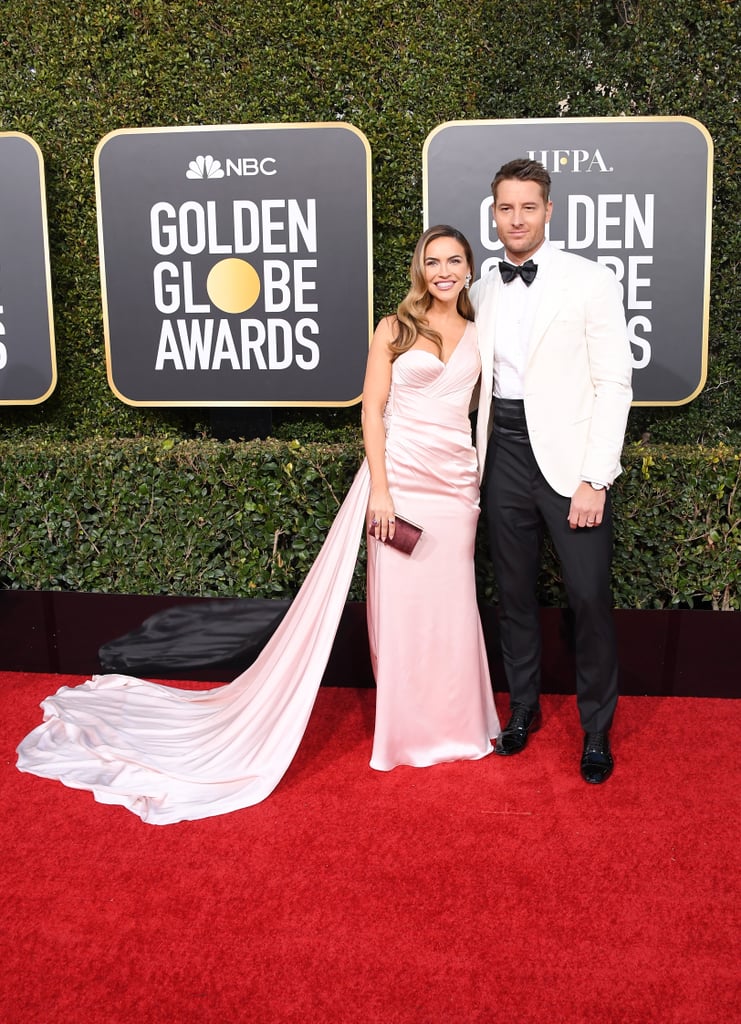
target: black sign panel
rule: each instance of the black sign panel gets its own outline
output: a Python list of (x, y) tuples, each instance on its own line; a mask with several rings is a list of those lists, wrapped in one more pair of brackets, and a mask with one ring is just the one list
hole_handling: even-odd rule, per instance
[(96, 155), (99, 228), (109, 384), (119, 398), (132, 405), (232, 406), (351, 405), (360, 399), (372, 325), (371, 288), (370, 153), (366, 138), (346, 124), (296, 124), (167, 129), (130, 129), (113, 132), (100, 142)]
[(491, 217), (491, 181), (502, 163), (525, 156), (543, 162), (552, 177), (553, 214), (548, 226), (551, 243), (608, 265), (621, 280), (634, 362), (633, 382), (635, 405), (676, 405), (688, 402), (700, 392), (706, 380), (709, 295), (712, 167), (712, 140), (699, 122), (684, 117), (627, 118), (502, 120), (446, 123), (428, 136), (424, 152), (425, 224), (450, 223), (461, 229), (471, 242), (479, 271), (484, 274), (503, 252)]
[(37, 404), (44, 401), (54, 389), (57, 380), (47, 232), (43, 159), (37, 144), (25, 134), (0, 132), (0, 404)]

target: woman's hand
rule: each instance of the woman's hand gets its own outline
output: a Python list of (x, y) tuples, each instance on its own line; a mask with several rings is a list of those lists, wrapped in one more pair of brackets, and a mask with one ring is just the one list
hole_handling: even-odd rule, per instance
[(373, 528), (374, 536), (384, 542), (387, 538), (393, 538), (395, 529), (395, 518), (393, 501), (388, 489), (371, 488), (370, 498), (368, 508), (368, 527)]

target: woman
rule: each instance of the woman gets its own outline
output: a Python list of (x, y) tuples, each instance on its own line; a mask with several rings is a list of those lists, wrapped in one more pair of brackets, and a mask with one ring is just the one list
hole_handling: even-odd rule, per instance
[[(370, 646), (378, 691), (372, 767), (385, 770), (401, 764), (422, 766), (455, 759), (482, 757), (491, 751), (490, 739), (498, 728), (476, 600), (473, 555), (479, 510), (478, 471), (468, 415), (471, 394), (481, 372), (468, 288), (474, 267), (469, 242), (453, 227), (438, 226), (426, 230), (417, 244), (411, 267), (411, 288), (395, 316), (382, 320), (371, 344), (363, 396), (363, 434), (371, 482), (369, 518), (378, 541), (369, 543), (367, 600)], [(424, 532), (411, 558), (382, 543), (387, 534), (394, 537), (396, 512), (422, 526)]]
[[(43, 702), (45, 720), (18, 747), (18, 769), (62, 781), (70, 787), (90, 790), (100, 802), (121, 804), (149, 823), (162, 824), (208, 817), (258, 803), (274, 789), (289, 765), (302, 738), (332, 646), (351, 581), (363, 524), (372, 522), (377, 539), (369, 538), (368, 625), (378, 685), (378, 706), (372, 765), (379, 768), (485, 756), (498, 730), (475, 599), (473, 568), (473, 538), (478, 512), (475, 462), (467, 414), (471, 392), (480, 370), (466, 287), (473, 263), (469, 245), (452, 227), (430, 228), (419, 241), (411, 270), (412, 286), (396, 317), (384, 320), (376, 331), (369, 356), (363, 411), (366, 457), (305, 581), (278, 629), (253, 665), (230, 684), (204, 692), (188, 691), (115, 674), (97, 677), (75, 688), (64, 687)], [(395, 511), (420, 521), (425, 533), (410, 557), (384, 545), (396, 530)]]

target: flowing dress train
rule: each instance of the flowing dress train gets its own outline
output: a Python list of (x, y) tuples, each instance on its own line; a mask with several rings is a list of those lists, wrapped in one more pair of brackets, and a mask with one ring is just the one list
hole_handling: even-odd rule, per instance
[[(230, 684), (199, 693), (118, 674), (99, 675), (76, 687), (63, 687), (42, 702), (44, 720), (18, 746), (18, 769), (92, 792), (99, 802), (124, 806), (146, 822), (159, 825), (210, 817), (256, 804), (269, 795), (287, 770), (305, 731), (345, 605), (365, 523), (370, 487), (368, 467), (364, 461), (295, 600), (257, 660)], [(390, 478), (399, 495), (398, 511), (424, 523), (425, 535), (412, 556), (395, 565), (392, 550), (369, 538), (369, 627), (379, 692), (372, 766), (388, 769), (394, 763), (424, 764), (461, 757), (481, 757), (490, 750), (489, 738), (498, 732), (475, 599), (472, 538), (479, 509), (472, 446), (463, 440), (470, 393), (479, 371), (474, 327), (470, 325), (448, 366), (418, 365), (418, 380), (403, 380), (419, 360), (409, 352), (395, 362), (388, 422)], [(413, 390), (425, 392), (416, 411), (426, 418), (418, 431), (407, 417), (415, 415)], [(423, 669), (415, 694), (411, 665), (418, 662)], [(418, 710), (428, 702), (435, 714), (423, 715)], [(430, 587), (428, 595), (413, 593), (416, 586)], [(424, 493), (415, 497), (417, 473)]]
[(18, 769), (62, 782), (67, 786), (91, 791), (100, 803), (121, 804), (146, 822), (161, 825), (219, 815), (258, 803), (271, 793), (289, 766), (304, 733), (327, 664), (352, 579), (365, 520), (370, 487), (367, 465), (363, 462), (320, 551), (301, 588), (274, 634), (254, 663), (231, 683), (206, 691), (194, 692), (118, 674), (99, 675), (76, 687), (63, 687), (42, 702), (44, 721), (18, 745)]

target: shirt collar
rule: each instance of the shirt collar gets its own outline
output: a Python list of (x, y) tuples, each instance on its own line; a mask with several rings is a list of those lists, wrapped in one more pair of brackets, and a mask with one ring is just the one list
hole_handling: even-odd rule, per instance
[[(541, 245), (531, 257), (527, 258), (533, 261), (536, 265), (540, 266), (549, 262), (554, 252), (554, 247), (546, 238), (541, 244)], [(507, 256), (503, 254), (502, 260), (507, 261)]]
[(547, 263), (553, 255), (554, 248), (546, 238), (541, 245), (531, 258), (536, 265), (540, 266)]

